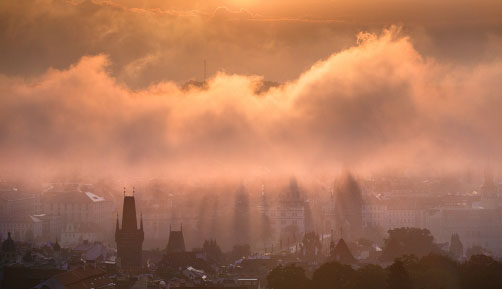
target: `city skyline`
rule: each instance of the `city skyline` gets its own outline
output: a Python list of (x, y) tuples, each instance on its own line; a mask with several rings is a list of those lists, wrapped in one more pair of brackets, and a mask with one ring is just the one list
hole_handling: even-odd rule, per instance
[(502, 0), (18, 0), (2, 0), (0, 10), (0, 289), (165, 289), (169, 288), (282, 289), (502, 289)]

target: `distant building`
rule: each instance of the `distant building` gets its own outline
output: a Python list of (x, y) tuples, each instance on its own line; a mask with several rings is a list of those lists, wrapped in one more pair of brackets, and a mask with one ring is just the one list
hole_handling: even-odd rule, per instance
[(1, 258), (4, 263), (8, 263), (15, 262), (16, 260), (16, 246), (11, 236), (11, 232), (8, 232), (8, 235), (7, 239), (2, 242), (2, 245)]
[(94, 224), (102, 230), (107, 232), (113, 225), (113, 216), (114, 206), (112, 202), (103, 197), (91, 192), (71, 191), (67, 191), (59, 192), (55, 192), (45, 193), (42, 199), (42, 212), (48, 215), (60, 216), (65, 222), (72, 223), (87, 223)]
[(41, 199), (39, 193), (29, 193), (23, 192), (19, 190), (15, 187), (4, 188), (0, 191), (0, 216), (3, 217), (11, 215), (24, 214), (28, 215), (33, 214), (37, 214), (41, 212)]
[(11, 215), (0, 221), (0, 238), (5, 238), (8, 232), (12, 234), (16, 240), (28, 242), (31, 242), (38, 239), (42, 236), (43, 228), (43, 221), (37, 217), (31, 216), (27, 214), (14, 214), (16, 215)]
[(281, 239), (286, 243), (288, 239), (292, 243), (299, 241), (305, 232), (305, 220), (306, 216), (305, 203), (295, 179), (294, 178), (290, 180), (290, 184), (277, 203), (263, 208), (263, 213), (267, 216), (270, 223), (271, 235), (274, 242), (280, 242)]
[(391, 200), (375, 200), (367, 202), (363, 205), (362, 215), (363, 227), (377, 227), (383, 229), (385, 232), (396, 228), (405, 227), (426, 228), (426, 211), (427, 207), (421, 200), (414, 198), (403, 198), (399, 199), (395, 198)]
[(93, 268), (89, 266), (90, 267), (83, 267), (72, 270), (56, 275), (34, 287), (35, 288), (45, 289), (46, 288), (54, 289), (59, 288), (78, 288), (87, 289), (96, 288), (109, 289), (116, 288), (112, 280), (106, 275), (106, 271), (97, 268)]
[(172, 231), (170, 226), (170, 233), (168, 242), (166, 250), (167, 253), (176, 253), (185, 252), (186, 250), (184, 241), (183, 230), (181, 225), (181, 230), (179, 231)]
[(115, 240), (117, 244), (117, 257), (120, 261), (120, 266), (124, 269), (132, 269), (141, 267), (142, 257), (142, 246), (144, 239), (143, 223), (140, 220), (140, 229), (137, 228), (137, 220), (135, 202), (134, 196), (125, 196), (124, 194), (122, 224), (120, 229), (118, 217), (117, 218), (115, 236)]
[(482, 186), (481, 187), (481, 193), (483, 198), (495, 198), (497, 195), (497, 187), (494, 181), (493, 177), (493, 173), (491, 169), (490, 168), (486, 168), (484, 172), (484, 181)]
[(93, 226), (89, 226), (88, 224), (84, 223), (67, 223), (63, 228), (60, 235), (61, 244), (64, 246), (73, 246), (78, 244), (84, 241), (93, 242), (98, 241), (102, 239), (99, 232), (93, 229)]
[(480, 208), (457, 207), (459, 208), (441, 208), (437, 210), (431, 210), (427, 218), (427, 226), (434, 236), (437, 242), (449, 242), (452, 234), (457, 233), (465, 248), (476, 246), (480, 246), (488, 250), (492, 253), (499, 256), (502, 255), (502, 243), (499, 241), (502, 240), (502, 209)]

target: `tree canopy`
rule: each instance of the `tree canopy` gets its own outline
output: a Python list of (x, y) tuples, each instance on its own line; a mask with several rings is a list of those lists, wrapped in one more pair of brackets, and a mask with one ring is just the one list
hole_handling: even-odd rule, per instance
[(431, 253), (436, 253), (441, 252), (439, 248), (434, 242), (434, 238), (428, 229), (410, 228), (406, 227), (404, 228), (398, 228), (388, 231), (388, 237), (384, 241), (384, 246), (381, 258), (382, 261), (391, 261), (404, 255), (414, 255), (418, 257), (422, 257)]

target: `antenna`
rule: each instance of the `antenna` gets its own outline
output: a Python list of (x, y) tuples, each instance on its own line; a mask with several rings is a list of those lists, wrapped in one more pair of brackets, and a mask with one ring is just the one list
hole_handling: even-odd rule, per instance
[(126, 191), (126, 187), (124, 187), (124, 192), (123, 193), (125, 198)]
[(133, 197), (135, 193), (135, 187), (133, 187)]

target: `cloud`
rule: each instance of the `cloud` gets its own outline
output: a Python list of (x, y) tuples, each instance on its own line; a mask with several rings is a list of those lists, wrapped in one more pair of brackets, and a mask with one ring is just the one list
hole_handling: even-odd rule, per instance
[[(403, 23), (403, 28), (411, 38), (416, 49), (423, 56), (468, 65), (501, 57), (498, 39), (502, 38), (500, 24), (491, 16), (497, 9), (484, 9), (480, 3), (467, 10), (487, 21), (463, 22), (464, 10), (458, 4), (454, 10), (444, 4), (434, 7), (433, 19), (428, 18), (425, 3), (420, 12), (401, 3), (398, 10), (387, 9), (372, 0), (365, 6), (358, 2), (330, 2), (293, 1), (285, 6), (282, 1), (258, 1), (243, 8), (238, 5), (239, 1), (115, 1), (73, 1), (53, 0), (23, 1), (2, 1), (0, 8), (0, 73), (11, 76), (32, 77), (41, 74), (49, 68), (66, 69), (84, 56), (103, 54), (108, 56), (111, 65), (107, 68), (114, 79), (134, 89), (142, 89), (159, 82), (170, 80), (181, 84), (190, 80), (201, 80), (203, 76), (203, 61), (207, 61), (207, 73), (211, 76), (222, 70), (229, 74), (260, 75), (269, 81), (288, 82), (294, 80), (314, 63), (355, 44), (357, 33), (363, 29), (376, 34), (384, 27), (396, 23)], [(376, 12), (390, 13), (392, 17), (384, 21), (383, 16)], [(397, 13), (405, 8), (414, 15)], [(397, 7), (395, 1), (390, 1), (388, 6)], [(447, 16), (448, 21), (438, 21)]]
[(500, 161), (502, 140), (497, 128), (502, 121), (499, 109), (502, 105), (501, 90), (502, 63), (495, 61), (468, 66), (455, 65), (424, 57), (415, 48), (411, 39), (395, 27), (378, 34), (360, 34), (359, 44), (337, 53), (315, 64), (295, 79), (256, 95), (256, 83), (263, 80), (258, 76), (219, 73), (210, 79), (206, 88), (181, 89), (175, 82), (164, 81), (141, 89), (132, 89), (110, 74), (111, 60), (106, 55), (86, 56), (67, 69), (50, 69), (41, 75), (26, 78), (4, 75), (0, 76), (0, 161), (3, 172), (51, 172), (79, 170), (88, 174), (173, 175), (188, 177), (257, 175), (262, 172), (299, 173), (330, 171), (347, 166), (364, 172), (392, 168), (427, 168), (457, 169), (462, 166), (483, 165), (488, 159)]

